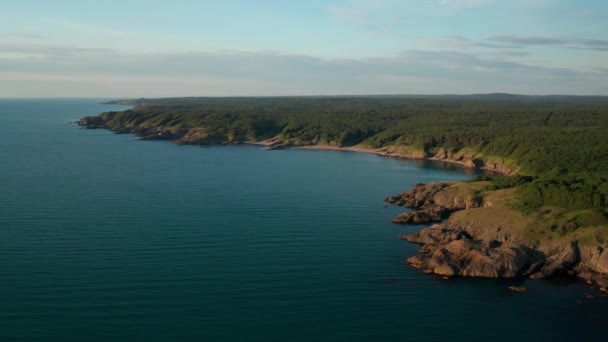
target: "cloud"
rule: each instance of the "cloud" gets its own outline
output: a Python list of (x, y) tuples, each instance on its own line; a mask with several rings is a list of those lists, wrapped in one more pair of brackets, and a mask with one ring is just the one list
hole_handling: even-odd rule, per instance
[(576, 69), (562, 68), (556, 68), (532, 65), (500, 59), (481, 58), (475, 55), (453, 51), (407, 51), (402, 55), (411, 61), (424, 61), (424, 64), (430, 64), (441, 68), (455, 70), (473, 70), (500, 73), (515, 73), (533, 75), (554, 78), (562, 78), (575, 77), (582, 73)]
[(480, 40), (474, 40), (464, 36), (453, 35), (451, 36), (446, 36), (438, 38), (423, 38), (419, 40), (420, 43), (429, 48), (452, 49), (464, 49), (479, 48), (502, 49), (517, 49), (522, 46), (509, 43), (495, 42), (491, 42)]
[(521, 45), (558, 45), (567, 44), (568, 40), (563, 39), (559, 38), (543, 37), (539, 36), (528, 36), (506, 35), (497, 35), (489, 38), (489, 40), (514, 44)]
[(116, 50), (104, 48), (84, 48), (76, 46), (64, 45), (29, 44), (0, 44), (0, 48), (4, 51), (18, 52), (22, 53), (35, 54), (43, 56), (62, 56), (89, 53), (116, 53)]
[(28, 40), (38, 40), (46, 38), (46, 36), (38, 33), (28, 32), (0, 32), (0, 38), (16, 39), (21, 40), (25, 39)]
[(544, 46), (583, 50), (608, 51), (608, 40), (574, 37), (525, 36), (517, 35), (495, 35), (482, 40), (476, 40), (461, 36), (446, 36), (438, 38), (425, 38), (419, 39), (419, 43), (426, 48), (435, 49), (472, 49), (476, 48), (500, 50), (511, 56), (522, 56), (529, 53), (524, 51), (527, 47)]
[(0, 57), (0, 93), (4, 96), (27, 94), (31, 96), (54, 96), (63, 89), (61, 96), (147, 96), (294, 95), (418, 93), (516, 92), (521, 93), (608, 93), (605, 75), (598, 70), (580, 70), (572, 68), (554, 68), (505, 60), (501, 57), (482, 56), (453, 50), (407, 50), (397, 55), (372, 58), (325, 59), (312, 56), (253, 51), (209, 51), (185, 53), (127, 53), (103, 49), (82, 49), (66, 46), (12, 45), (0, 44), (0, 51), (9, 51), (14, 54), (32, 54), (36, 57), (10, 58)]
[(603, 74), (608, 76), (608, 68), (604, 67), (592, 67), (591, 70), (598, 73)]
[(133, 33), (114, 29), (107, 27), (103, 27), (90, 24), (85, 24), (63, 19), (59, 18), (46, 18), (44, 21), (49, 24), (56, 26), (60, 26), (66, 29), (80, 32), (84, 32), (92, 34), (101, 35), (106, 35), (111, 36), (115, 38), (120, 38), (128, 36), (138, 35)]
[(535, 46), (550, 45), (570, 47), (570, 48), (585, 49), (603, 51), (608, 51), (608, 40), (602, 39), (577, 38), (567, 37), (528, 36), (512, 35), (497, 35), (488, 38), (489, 41), (512, 44), (522, 46)]
[(502, 50), (494, 52), (494, 54), (502, 56), (522, 57), (530, 55), (530, 53), (522, 51), (514, 50)]

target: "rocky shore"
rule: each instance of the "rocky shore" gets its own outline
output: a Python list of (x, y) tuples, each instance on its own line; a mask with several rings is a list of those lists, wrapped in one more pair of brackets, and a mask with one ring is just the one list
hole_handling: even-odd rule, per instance
[[(396, 217), (392, 222), (404, 224), (414, 224), (447, 221), (443, 223), (437, 223), (418, 232), (401, 237), (402, 239), (421, 245), (420, 254), (409, 258), (408, 263), (424, 272), (448, 277), (453, 276), (500, 278), (528, 277), (537, 279), (567, 274), (582, 278), (589, 283), (595, 284), (604, 292), (608, 287), (608, 246), (585, 245), (576, 240), (566, 238), (556, 241), (532, 239), (526, 235), (525, 228), (510, 224), (506, 216), (519, 214), (487, 203), (473, 191), (460, 189), (452, 183), (433, 183), (429, 184), (417, 184), (412, 190), (386, 198), (387, 202), (413, 209)], [(481, 225), (468, 216), (487, 214), (490, 218), (485, 221), (492, 222)]]
[(470, 208), (475, 208), (481, 206), (481, 200), (468, 193), (463, 194), (459, 192), (454, 188), (450, 188), (448, 183), (432, 183), (430, 184), (418, 184), (411, 190), (398, 195), (386, 198), (387, 202), (416, 210), (409, 212), (404, 212), (391, 221), (395, 223), (414, 223), (416, 224), (442, 221), (455, 211)]

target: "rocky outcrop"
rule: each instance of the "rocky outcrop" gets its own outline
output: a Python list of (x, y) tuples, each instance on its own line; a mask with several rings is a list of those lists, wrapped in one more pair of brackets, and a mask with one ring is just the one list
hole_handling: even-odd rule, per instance
[(481, 200), (471, 193), (454, 188), (450, 188), (449, 183), (432, 183), (428, 184), (416, 184), (413, 189), (404, 193), (386, 198), (387, 202), (408, 208), (414, 209), (413, 211), (405, 212), (394, 218), (391, 222), (405, 224), (411, 223), (415, 224), (431, 222), (439, 222), (449, 217), (449, 215), (455, 211), (470, 208), (475, 208), (481, 206)]
[(492, 278), (507, 278), (526, 277), (537, 279), (563, 275), (577, 276), (601, 288), (608, 289), (608, 249), (604, 247), (581, 245), (576, 240), (552, 241), (529, 241), (520, 235), (499, 227), (484, 227), (472, 225), (464, 225), (454, 222), (450, 219), (447, 223), (434, 225), (412, 234), (404, 236), (401, 239), (422, 245), (419, 251), (420, 255), (413, 256), (407, 259), (408, 263), (425, 273), (429, 273), (447, 277), (456, 276)]
[(595, 284), (600, 288), (608, 289), (608, 245), (602, 246), (581, 246), (580, 253), (581, 261), (575, 270), (579, 277), (591, 284)]
[(392, 219), (392, 223), (397, 223), (406, 224), (410, 223), (417, 224), (431, 222), (437, 222), (441, 221), (445, 218), (450, 214), (450, 210), (444, 207), (435, 205), (433, 206), (429, 206), (423, 209), (410, 212), (405, 212)]
[(571, 241), (539, 245), (522, 243), (520, 239), (514, 239), (507, 233), (495, 240), (490, 240), (477, 236), (476, 232), (456, 224), (449, 222), (445, 224), (438, 224), (413, 234), (404, 236), (405, 240), (423, 245), (422, 254), (408, 259), (409, 263), (427, 273), (432, 273), (444, 276), (460, 276), (498, 278), (528, 277), (537, 278), (543, 278), (569, 272), (573, 270), (580, 260), (580, 253), (577, 241)]
[(385, 198), (388, 202), (414, 209), (398, 216), (392, 221), (398, 223), (413, 223), (436, 222), (449, 218), (446, 223), (436, 224), (401, 238), (421, 245), (420, 254), (407, 259), (408, 263), (424, 272), (446, 277), (457, 276), (495, 278), (514, 278), (518, 277), (543, 278), (564, 274), (576, 275), (601, 288), (608, 289), (608, 246), (581, 245), (577, 240), (540, 240), (527, 238), (525, 232), (525, 217), (514, 211), (485, 204), (475, 193), (474, 188), (462, 184), (433, 183), (415, 185), (413, 189), (398, 195)]
[(440, 147), (426, 153), (426, 159), (458, 164), (468, 169), (480, 169), (494, 172), (502, 174), (511, 175), (516, 173), (514, 169), (506, 166), (503, 162), (495, 159), (490, 160), (486, 160), (486, 158), (480, 157), (476, 152), (466, 152), (456, 149), (447, 150)]
[(436, 183), (424, 184), (420, 183), (415, 185), (413, 189), (397, 195), (385, 198), (387, 202), (401, 206), (404, 206), (410, 208), (420, 208), (434, 199), (434, 196), (440, 191), (449, 185), (446, 183)]
[(107, 119), (104, 117), (100, 115), (101, 116), (94, 116), (86, 117), (81, 119), (76, 123), (80, 126), (91, 129), (104, 128), (108, 128), (107, 125)]

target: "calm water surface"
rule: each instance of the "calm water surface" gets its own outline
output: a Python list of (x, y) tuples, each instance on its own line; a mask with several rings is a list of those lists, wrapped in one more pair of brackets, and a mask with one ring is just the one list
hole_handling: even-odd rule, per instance
[(132, 135), (116, 135), (104, 130), (85, 130), (68, 123), (83, 116), (126, 107), (96, 104), (100, 100), (0, 100), (0, 341), (578, 341), (607, 340), (608, 301), (578, 282), (525, 281), (528, 293), (514, 294), (505, 289), (516, 281), (456, 279), (448, 281), (425, 275), (407, 266), (404, 260), (418, 248), (397, 238), (418, 228), (393, 225), (388, 221), (401, 210), (384, 207), (383, 197), (405, 190), (415, 183), (470, 177), (461, 170), (354, 153), (304, 150), (267, 151), (251, 146), (204, 148), (138, 140)]

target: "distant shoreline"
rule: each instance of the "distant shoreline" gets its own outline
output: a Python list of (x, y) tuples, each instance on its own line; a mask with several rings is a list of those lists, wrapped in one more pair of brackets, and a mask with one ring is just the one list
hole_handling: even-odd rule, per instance
[[(465, 169), (473, 171), (475, 170), (479, 170), (496, 173), (504, 175), (508, 175), (509, 173), (502, 170), (485, 167), (469, 167), (465, 162), (457, 160), (432, 157), (428, 158), (415, 158), (409, 155), (394, 152), (390, 152), (380, 149), (358, 146), (341, 147), (326, 145), (306, 145), (302, 146), (291, 146), (286, 148), (313, 150), (341, 151), (371, 154), (399, 159), (414, 160), (423, 160), (447, 163), (459, 166)], [(265, 141), (248, 143), (254, 145), (272, 147), (272, 143)]]

